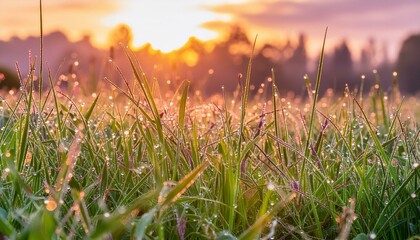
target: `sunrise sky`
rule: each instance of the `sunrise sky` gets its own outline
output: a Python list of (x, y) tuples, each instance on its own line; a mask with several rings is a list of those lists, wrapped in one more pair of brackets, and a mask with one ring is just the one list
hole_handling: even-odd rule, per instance
[[(355, 51), (373, 37), (377, 40), (378, 45), (387, 44), (391, 58), (395, 58), (402, 40), (410, 34), (420, 32), (420, 0), (406, 0), (402, 1), (390, 0), (373, 1), (359, 0), (213, 0), (91, 0), (43, 0), (44, 28), (46, 33), (56, 30), (64, 31), (73, 41), (79, 39), (84, 35), (90, 34), (95, 45), (105, 47), (110, 30), (121, 23), (126, 23), (132, 28), (134, 35), (134, 46), (140, 46), (149, 42), (155, 48), (167, 52), (181, 47), (192, 35), (204, 41), (223, 37), (232, 24), (238, 23), (243, 26), (252, 39), (257, 33), (259, 45), (266, 42), (274, 44), (284, 42), (287, 38), (296, 39), (299, 33), (306, 33), (308, 40), (308, 51), (311, 56), (318, 54), (325, 27), (329, 27), (328, 41), (331, 46), (345, 38)], [(39, 34), (39, 0), (18, 0), (12, 1), (0, 0), (1, 13), (0, 18), (0, 40), (7, 40), (14, 36), (25, 37)]]

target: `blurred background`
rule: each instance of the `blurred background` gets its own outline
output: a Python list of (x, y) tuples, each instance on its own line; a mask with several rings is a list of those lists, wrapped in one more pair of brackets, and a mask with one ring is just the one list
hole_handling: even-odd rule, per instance
[[(131, 82), (133, 77), (124, 49), (127, 45), (136, 56), (142, 68), (150, 80), (156, 79), (164, 93), (171, 94), (183, 80), (190, 80), (194, 91), (205, 96), (220, 94), (222, 85), (227, 93), (234, 91), (238, 85), (238, 73), (245, 74), (255, 37), (258, 33), (251, 78), (251, 92), (256, 93), (267, 93), (271, 82), (271, 69), (273, 69), (280, 92), (302, 96), (306, 93), (304, 79), (305, 73), (314, 82), (325, 30), (328, 26), (324, 69), (321, 90), (343, 91), (346, 84), (352, 89), (359, 85), (361, 77), (365, 76), (366, 85), (373, 86), (378, 75), (385, 89), (391, 87), (395, 71), (398, 75), (400, 88), (404, 94), (414, 94), (420, 91), (420, 0), (397, 1), (389, 0), (378, 1), (322, 0), (221, 0), (207, 1), (201, 0), (179, 1), (161, 0), (149, 1), (121, 0), (95, 0), (89, 1), (43, 0), (44, 58), (56, 84), (63, 89), (76, 85), (84, 93), (98, 92), (110, 83), (104, 81), (105, 76), (118, 85), (123, 85), (121, 74)], [(0, 88), (8, 90), (19, 87), (16, 66), (25, 77), (29, 72), (31, 62), (39, 62), (39, 1), (30, 0), (0, 1), (0, 84)]]

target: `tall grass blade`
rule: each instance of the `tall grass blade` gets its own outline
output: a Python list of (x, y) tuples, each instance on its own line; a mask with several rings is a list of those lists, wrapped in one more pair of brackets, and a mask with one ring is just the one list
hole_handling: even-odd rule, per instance
[(85, 192), (81, 191), (79, 190), (81, 189), (72, 188), (72, 192), (73, 198), (78, 207), (78, 209), (77, 213), (80, 214), (81, 219), (83, 224), (82, 225), (84, 229), (86, 234), (89, 234), (92, 228), (91, 218), (90, 218), (88, 210), (86, 204), (84, 200), (85, 194)]
[(251, 77), (252, 63), (255, 47), (257, 39), (256, 35), (253, 45), (250, 58), (248, 64), (246, 77), (245, 82), (244, 90), (241, 96), (242, 101), (241, 102), (241, 114), (239, 132), (239, 137), (237, 151), (237, 155), (238, 159), (237, 162), (240, 162), (242, 159), (239, 158), (241, 151), (242, 144), (243, 138), (243, 133), (245, 125), (246, 109), (249, 90)]
[(100, 94), (98, 94), (88, 110), (84, 116), (85, 121), (88, 122), (92, 114), (94, 109), (98, 102), (98, 100), (100, 96)]
[(43, 22), (43, 15), (42, 4), (42, 0), (40, 0), (39, 3), (39, 12), (40, 32), (40, 60), (39, 78), (39, 84), (38, 88), (39, 92), (39, 117), (41, 116), (42, 103), (42, 99), (43, 79), (43, 58), (44, 52), (43, 54), (44, 49)]
[(380, 78), (379, 74), (377, 70), (374, 70), (374, 72), (376, 83), (378, 87), (377, 91), (381, 107), (382, 118), (383, 124), (386, 126), (384, 127), (388, 127), (388, 121), (387, 112), (385, 106), (385, 102), (384, 93), (381, 82), (380, 83)]
[(179, 117), (178, 121), (180, 129), (183, 129), (184, 125), (185, 114), (187, 98), (188, 96), (188, 91), (190, 86), (190, 82), (188, 81), (187, 81), (183, 91), (182, 96), (180, 101), (179, 110)]
[(12, 236), (16, 235), (16, 232), (14, 228), (9, 222), (8, 220), (4, 218), (2, 214), (0, 214), (0, 237), (2, 237), (1, 235), (2, 233), (5, 237), (12, 238)]
[(255, 47), (257, 39), (256, 35), (253, 45), (250, 58), (248, 64), (246, 77), (245, 84), (243, 92), (241, 96), (242, 101), (241, 106), (241, 113), (240, 124), (238, 132), (239, 136), (238, 143), (237, 142), (236, 162), (237, 166), (236, 167), (237, 171), (234, 176), (233, 183), (233, 193), (232, 191), (233, 196), (229, 204), (229, 218), (228, 216), (229, 229), (233, 229), (234, 222), (235, 216), (235, 209), (234, 204), (236, 204), (236, 200), (238, 196), (239, 190), (240, 168), (241, 163), (243, 159), (241, 158), (245, 155), (242, 154), (242, 146), (244, 130), (245, 126), (246, 110), (251, 77), (252, 63)]
[(57, 96), (57, 94), (54, 86), (53, 79), (51, 75), (51, 71), (48, 67), (48, 77), (51, 88), (52, 93), (53, 97), (55, 110), (57, 114), (57, 118), (58, 134), (60, 140), (61, 138), (61, 130), (63, 129), (62, 124), (62, 120), (60, 114), (60, 110), (58, 101)]
[(323, 65), (325, 52), (325, 48), (328, 29), (328, 26), (325, 31), (324, 36), (322, 48), (319, 62), (316, 80), (315, 91), (313, 98), (312, 106), (311, 110), (310, 119), (309, 125), (308, 136), (305, 147), (305, 157), (308, 157), (310, 152), (310, 148), (309, 147), (312, 135), (315, 116), (315, 112), (316, 106), (318, 99), (320, 85), (322, 74)]

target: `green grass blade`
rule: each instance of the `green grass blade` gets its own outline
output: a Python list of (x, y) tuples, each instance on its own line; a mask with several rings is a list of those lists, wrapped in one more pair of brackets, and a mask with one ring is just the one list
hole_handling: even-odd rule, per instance
[(72, 194), (75, 201), (77, 203), (81, 218), (81, 219), (83, 223), (82, 225), (86, 233), (87, 233), (88, 235), (92, 228), (91, 219), (88, 212), (86, 204), (84, 200), (84, 196), (85, 194), (83, 191), (79, 192), (80, 190), (73, 188), (72, 189)]
[(152, 191), (145, 194), (134, 200), (132, 204), (126, 207), (126, 210), (123, 212), (116, 211), (109, 216), (105, 216), (99, 220), (95, 228), (91, 233), (90, 237), (93, 239), (103, 239), (104, 235), (123, 229), (124, 229), (124, 222), (131, 218), (130, 214), (136, 210), (142, 210), (147, 207), (158, 194), (156, 191)]
[[(388, 167), (390, 163), (389, 157), (382, 145), (373, 128), (365, 112), (362, 108), (361, 106), (355, 98), (353, 98), (353, 100), (357, 105), (362, 114), (369, 131), (369, 133), (374, 142), (375, 146), (375, 149), (378, 151), (382, 162), (383, 160)], [(389, 168), (391, 176), (395, 182), (395, 183), (399, 183), (400, 181), (396, 173), (394, 168)]]
[[(245, 83), (244, 90), (241, 96), (242, 100), (241, 109), (241, 114), (239, 130), (238, 131), (239, 137), (237, 145), (236, 160), (237, 169), (239, 169), (242, 161), (242, 146), (244, 130), (245, 126), (246, 110), (251, 77), (252, 63), (255, 47), (257, 39), (256, 35), (253, 45), (250, 58), (248, 63), (247, 72)], [(234, 174), (233, 189), (233, 198), (230, 203), (229, 218), (228, 216), (229, 229), (233, 229), (234, 222), (235, 218), (235, 210), (234, 205), (236, 202), (237, 196), (239, 192), (239, 187), (240, 171), (239, 170)]]
[(24, 233), (22, 239), (34, 240), (45, 239), (54, 239), (55, 234), (57, 225), (57, 223), (54, 217), (52, 212), (50, 212), (45, 209), (41, 208), (36, 215), (33, 216), (26, 231)]
[(161, 203), (161, 207), (165, 207), (168, 206), (177, 200), (197, 179), (204, 171), (208, 166), (210, 162), (206, 161), (199, 165), (178, 182), (178, 183), (164, 198)]
[(316, 106), (318, 99), (320, 85), (322, 74), (323, 64), (324, 60), (325, 50), (326, 40), (327, 38), (328, 26), (325, 31), (324, 36), (322, 48), (320, 57), (319, 62), (316, 80), (315, 91), (313, 98), (309, 125), (308, 136), (306, 143), (305, 152), (305, 157), (309, 157), (310, 149), (309, 147), (311, 139), (313, 128), (315, 116), (315, 112)]
[(86, 122), (88, 122), (92, 114), (94, 109), (97, 104), (98, 100), (100, 96), (100, 94), (97, 95), (97, 96), (84, 116)]
[(39, 0), (39, 11), (40, 31), (40, 56), (39, 75), (39, 87), (38, 85), (39, 93), (39, 115), (41, 116), (42, 103), (42, 99), (43, 79), (43, 65), (44, 49), (44, 45), (43, 26), (43, 15), (42, 0)]
[(242, 101), (241, 106), (241, 114), (239, 132), (239, 138), (237, 150), (237, 158), (238, 156), (237, 162), (239, 162), (243, 159), (240, 159), (242, 143), (243, 137), (242, 137), (245, 125), (246, 109), (249, 90), (250, 81), (251, 79), (252, 63), (255, 47), (257, 39), (256, 35), (252, 49), (250, 58), (248, 64), (246, 77), (244, 89), (243, 93), (241, 97)]
[[(275, 135), (279, 140), (281, 137), (280, 127), (279, 124), (278, 114), (277, 99), (279, 98), (278, 94), (279, 96), (278, 90), (275, 79), (275, 74), (274, 69), (271, 69), (272, 79), (272, 99), (273, 105), (274, 125)], [(282, 147), (277, 143), (276, 142), (277, 147), (277, 151), (278, 157), (280, 160), (281, 162), (282, 156), (281, 151), (282, 153)], [(284, 159), (286, 159), (286, 154), (283, 155)], [(283, 164), (287, 165), (287, 162)]]
[(152, 208), (150, 211), (142, 215), (142, 216), (140, 219), (136, 224), (134, 230), (134, 239), (139, 240), (141, 240), (145, 238), (146, 236), (146, 231), (147, 227), (151, 224), (154, 218), (157, 213), (158, 209), (156, 208)]
[(60, 110), (58, 101), (57, 96), (57, 94), (54, 86), (53, 79), (51, 75), (51, 71), (52, 70), (48, 69), (48, 77), (51, 88), (52, 93), (54, 102), (54, 106), (57, 114), (57, 118), (58, 134), (60, 140), (61, 138), (61, 130), (63, 129), (61, 116), (60, 115)]
[(17, 169), (19, 172), (22, 171), (24, 164), (28, 147), (28, 141), (31, 115), (30, 116), (31, 108), (31, 99), (30, 99), (27, 106), (27, 112), (24, 118), (23, 126), (21, 126), (20, 132), (21, 136), (19, 146), (19, 152), (17, 164)]
[(184, 125), (185, 112), (186, 108), (186, 104), (188, 95), (188, 91), (190, 86), (190, 82), (188, 81), (187, 81), (183, 91), (182, 96), (180, 101), (179, 110), (179, 118), (178, 120), (180, 129), (183, 129)]
[(291, 201), (296, 197), (296, 193), (291, 193), (293, 194), (289, 195), (287, 199), (276, 204), (271, 211), (266, 213), (257, 219), (254, 224), (250, 227), (237, 238), (240, 240), (246, 240), (257, 239), (261, 233), (263, 229), (267, 227), (270, 220)]
[(159, 117), (159, 112), (158, 112), (150, 86), (146, 78), (145, 79), (145, 74), (141, 68), (140, 67), (136, 67), (133, 56), (130, 55), (127, 51), (126, 54), (130, 63), (131, 68), (135, 76), (135, 78), (138, 82), (141, 89), (145, 97), (145, 99), (153, 114), (156, 122), (161, 122), (157, 120), (161, 117)]
[[(383, 230), (386, 225), (387, 224), (380, 225), (387, 213), (389, 207), (393, 206), (393, 202), (397, 200), (398, 197), (400, 197), (402, 192), (405, 191), (406, 187), (410, 182), (412, 178), (416, 176), (418, 173), (418, 169), (414, 169), (407, 177), (399, 186), (390, 199), (382, 210), (377, 218), (377, 220), (373, 229), (373, 232), (380, 234)], [(385, 223), (387, 223), (390, 219), (388, 218)], [(380, 231), (379, 228), (380, 226), (381, 226)], [(398, 207), (401, 208), (401, 207), (402, 206)]]
[(14, 228), (8, 221), (8, 220), (3, 217), (1, 213), (0, 215), (0, 233), (4, 234), (6, 237), (11, 238), (16, 234), (16, 232)]

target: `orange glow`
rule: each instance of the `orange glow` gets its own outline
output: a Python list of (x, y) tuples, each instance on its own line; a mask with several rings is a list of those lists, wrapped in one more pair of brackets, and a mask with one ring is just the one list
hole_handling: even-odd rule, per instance
[[(126, 24), (133, 30), (133, 47), (139, 47), (149, 43), (155, 49), (167, 52), (177, 49), (187, 42), (190, 37), (194, 36), (201, 40), (218, 39), (219, 32), (205, 28), (205, 23), (213, 21), (224, 21), (228, 22), (232, 19), (229, 14), (213, 12), (210, 8), (219, 4), (232, 4), (245, 2), (248, 0), (182, 0), (178, 1), (168, 0), (156, 0), (152, 1), (138, 0), (92, 0), (88, 1), (80, 0), (69, 1), (43, 0), (43, 26), (45, 34), (58, 30), (64, 32), (71, 40), (75, 41), (86, 35), (90, 35), (93, 43), (99, 47), (107, 48), (109, 44), (109, 32), (119, 24)], [(0, 40), (7, 40), (14, 35), (22, 38), (39, 35), (39, 2), (28, 0), (21, 0), (17, 1), (7, 1), (0, 3), (0, 9), (7, 9), (0, 17), (0, 23), (14, 23), (12, 24), (2, 24), (0, 35)]]
[[(133, 1), (125, 0), (122, 4), (121, 10), (116, 13), (104, 18), (103, 23), (110, 27), (114, 27), (119, 24), (124, 23), (130, 26), (133, 32), (134, 38), (134, 46), (139, 47), (149, 42), (154, 48), (165, 52), (169, 52), (179, 48), (185, 44), (190, 37), (194, 36), (201, 40), (208, 40), (218, 38), (218, 33), (204, 27), (205, 23), (213, 21), (231, 21), (230, 16), (226, 14), (212, 12), (209, 8), (215, 5), (225, 3), (237, 3), (245, 1), (233, 0), (228, 1), (224, 0), (204, 1), (206, 0), (182, 1), (165, 0), (145, 1)], [(191, 65), (193, 56), (191, 54), (188, 61)]]
[(197, 63), (199, 59), (199, 54), (193, 50), (187, 50), (181, 56), (186, 65), (190, 67), (194, 67)]
[[(72, 41), (76, 41), (87, 35), (96, 47), (108, 48), (110, 43), (109, 38), (110, 31), (120, 24), (127, 24), (133, 31), (133, 47), (140, 47), (148, 43), (155, 49), (167, 53), (179, 48), (185, 44), (191, 36), (203, 41), (212, 40), (219, 40), (229, 35), (229, 25), (242, 25), (251, 40), (258, 34), (257, 48), (268, 42), (272, 45), (283, 45), (289, 39), (294, 42), (302, 32), (308, 36), (307, 50), (310, 57), (317, 57), (322, 40), (325, 27), (329, 27), (327, 46), (333, 46), (345, 39), (350, 39), (349, 46), (358, 54), (368, 38), (373, 37), (380, 43), (389, 47), (389, 57), (394, 60), (401, 42), (407, 34), (418, 31), (418, 9), (420, 2), (411, 0), (404, 4), (393, 1), (378, 5), (370, 0), (363, 4), (353, 4), (349, 1), (271, 0), (155, 0), (151, 1), (143, 0), (43, 0), (43, 23), (44, 35), (57, 30), (64, 33)], [(39, 36), (39, 1), (26, 0), (0, 1), (0, 7), (3, 11), (0, 17), (0, 40), (8, 41), (14, 36), (25, 38), (29, 36)], [(232, 52), (248, 52), (238, 46)], [(356, 13), (357, 17), (352, 16)]]

